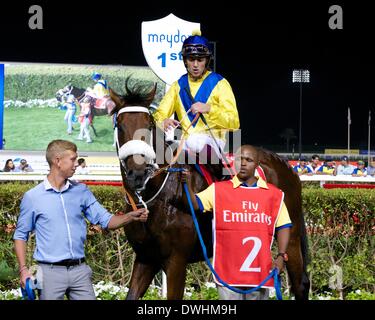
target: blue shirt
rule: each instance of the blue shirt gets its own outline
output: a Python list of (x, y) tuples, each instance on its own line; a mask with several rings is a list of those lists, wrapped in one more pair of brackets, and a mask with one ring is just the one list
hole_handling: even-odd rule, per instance
[(351, 175), (353, 172), (355, 168), (354, 166), (349, 164), (349, 165), (346, 166), (340, 165), (337, 167), (337, 175)]
[(36, 239), (36, 247), (33, 256), (36, 261), (55, 262), (67, 259), (76, 259), (84, 257), (84, 244), (87, 234), (85, 217), (93, 224), (100, 224), (102, 228), (107, 228), (109, 221), (113, 215), (100, 205), (90, 190), (83, 184), (68, 180), (61, 191), (54, 189), (46, 178), (42, 183), (25, 193), (20, 206), (20, 213), (13, 239), (27, 241), (29, 236), (30, 232), (35, 231)]
[(367, 170), (367, 174), (370, 175), (375, 175), (375, 165), (374, 167), (370, 165), (371, 166), (368, 166)]

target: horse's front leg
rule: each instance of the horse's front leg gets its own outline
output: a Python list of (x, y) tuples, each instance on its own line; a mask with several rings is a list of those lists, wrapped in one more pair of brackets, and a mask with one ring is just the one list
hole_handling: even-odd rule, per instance
[(97, 137), (97, 135), (98, 137), (97, 132), (92, 122), (90, 125), (93, 131), (95, 136)]
[(291, 290), (294, 295), (296, 300), (308, 300), (309, 289), (310, 285), (309, 279), (304, 265), (304, 259), (307, 258), (302, 256), (301, 240), (300, 236), (294, 236), (292, 235), (287, 248), (289, 259), (286, 265), (289, 277), (291, 281)]
[(168, 260), (165, 269), (167, 277), (167, 300), (182, 300), (184, 295), (184, 290), (185, 286), (187, 262), (186, 257), (179, 255), (172, 255)]
[(143, 296), (148, 288), (155, 275), (160, 269), (160, 267), (152, 264), (147, 264), (140, 262), (136, 257), (133, 267), (132, 274), (130, 282), (129, 290), (126, 299), (129, 300), (137, 300)]

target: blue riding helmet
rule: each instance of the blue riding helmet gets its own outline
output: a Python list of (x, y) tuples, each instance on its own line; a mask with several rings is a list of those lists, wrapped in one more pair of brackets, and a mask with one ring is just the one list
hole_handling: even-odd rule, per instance
[(200, 35), (192, 35), (185, 39), (183, 43), (182, 52), (183, 57), (193, 56), (202, 57), (210, 57), (212, 54), (211, 46), (208, 40), (204, 37)]
[(92, 75), (92, 80), (100, 80), (102, 76), (102, 75), (96, 72), (95, 71)]

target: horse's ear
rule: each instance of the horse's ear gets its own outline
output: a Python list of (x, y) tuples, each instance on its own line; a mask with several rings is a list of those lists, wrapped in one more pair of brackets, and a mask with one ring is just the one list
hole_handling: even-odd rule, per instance
[(116, 93), (113, 89), (109, 88), (109, 91), (111, 99), (113, 100), (116, 106), (114, 109), (114, 110), (123, 107), (124, 103), (124, 102), (121, 96)]
[(155, 95), (156, 95), (157, 87), (157, 82), (155, 82), (154, 86), (150, 92), (149, 92), (147, 100), (148, 104), (150, 105), (154, 99)]
[(157, 82), (155, 82), (154, 87), (152, 91), (152, 95), (154, 99), (155, 96), (157, 91)]

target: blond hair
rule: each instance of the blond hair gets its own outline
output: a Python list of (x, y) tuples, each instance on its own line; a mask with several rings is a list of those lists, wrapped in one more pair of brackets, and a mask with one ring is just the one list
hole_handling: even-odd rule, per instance
[(72, 142), (65, 140), (52, 140), (48, 145), (46, 151), (46, 159), (50, 167), (51, 167), (54, 158), (57, 155), (69, 150), (75, 152), (77, 152), (77, 146)]

